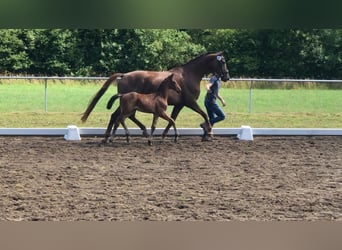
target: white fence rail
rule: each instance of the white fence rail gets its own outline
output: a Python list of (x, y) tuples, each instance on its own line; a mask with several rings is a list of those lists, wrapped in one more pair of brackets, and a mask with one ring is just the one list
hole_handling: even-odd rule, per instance
[[(282, 82), (305, 83), (305, 82), (324, 83), (342, 83), (342, 80), (335, 80), (313, 79), (278, 79), (256, 78), (231, 78), (230, 81), (242, 81), (250, 83), (249, 92), (248, 109), (250, 114), (252, 111), (252, 104), (253, 84), (259, 82), (274, 82), (278, 83)], [(16, 80), (14, 79), (35, 80), (33, 79), (39, 80), (43, 80), (45, 89), (44, 92), (44, 111), (47, 112), (47, 104), (48, 98), (47, 94), (48, 88), (48, 80), (66, 80), (95, 81), (106, 80), (109, 78), (107, 77), (67, 77), (59, 77), (37, 76), (0, 76), (0, 79), (7, 79), (7, 80), (11, 79)], [(204, 78), (201, 80), (208, 80), (208, 78)]]
[[(272, 128), (252, 128), (253, 135), (260, 136), (342, 136), (342, 128)], [(68, 128), (0, 128), (0, 136), (63, 136), (68, 133)], [(106, 128), (79, 128), (79, 132), (81, 136), (104, 136)], [(232, 136), (237, 135), (241, 133), (241, 128), (214, 128), (213, 131), (215, 135), (220, 136)], [(181, 136), (200, 136), (203, 134), (203, 130), (200, 128), (179, 128), (178, 131)], [(137, 136), (142, 136), (142, 131), (138, 128), (129, 128), (130, 135)], [(156, 135), (161, 135), (164, 129), (162, 128), (157, 128), (154, 133)], [(116, 135), (125, 135), (124, 129), (118, 128)], [(167, 135), (174, 135), (174, 131), (171, 129)], [(150, 129), (147, 130), (150, 132)]]

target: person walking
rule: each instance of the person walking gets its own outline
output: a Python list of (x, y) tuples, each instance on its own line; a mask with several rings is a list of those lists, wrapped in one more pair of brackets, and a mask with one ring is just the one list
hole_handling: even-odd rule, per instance
[[(204, 102), (207, 112), (211, 126), (213, 127), (215, 123), (216, 123), (225, 119), (225, 115), (223, 111), (217, 103), (217, 99), (218, 99), (222, 102), (221, 103), (223, 107), (227, 106), (225, 101), (219, 93), (220, 85), (220, 79), (218, 75), (214, 74), (209, 80), (209, 81), (205, 86), (207, 92), (205, 98)], [(212, 139), (213, 133), (212, 132), (208, 134), (210, 139), (211, 137)], [(206, 132), (204, 125), (204, 123), (200, 124), (200, 125)]]

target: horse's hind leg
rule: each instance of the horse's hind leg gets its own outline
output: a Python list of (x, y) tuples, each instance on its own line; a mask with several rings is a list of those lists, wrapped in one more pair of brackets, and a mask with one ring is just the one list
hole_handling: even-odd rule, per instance
[(121, 123), (125, 130), (126, 139), (127, 143), (130, 143), (130, 136), (129, 131), (124, 121), (124, 118), (121, 122)]
[(115, 112), (112, 113), (110, 120), (107, 126), (106, 133), (105, 131), (104, 139), (102, 141), (103, 143), (107, 143), (108, 142), (108, 138), (110, 137), (112, 133), (111, 132), (114, 124), (118, 117), (120, 113), (121, 112), (120, 107), (116, 109)]
[(127, 118), (120, 116), (119, 116), (115, 122), (114, 125), (113, 132), (112, 130), (110, 141), (113, 142), (114, 137), (116, 133), (117, 129), (121, 123), (123, 127), (125, 130), (127, 144), (128, 143), (130, 142), (130, 138), (129, 135), (130, 137), (129, 131), (124, 121)]
[(118, 117), (114, 124), (113, 129), (111, 133), (110, 140), (110, 142), (113, 142), (114, 137), (116, 133), (118, 126), (119, 128), (120, 122), (120, 117)]

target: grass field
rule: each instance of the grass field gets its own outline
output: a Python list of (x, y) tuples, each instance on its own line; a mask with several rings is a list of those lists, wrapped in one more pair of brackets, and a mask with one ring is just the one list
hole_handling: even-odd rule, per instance
[[(219, 123), (216, 127), (240, 127), (243, 123), (255, 127), (305, 127), (328, 128), (342, 127), (342, 90), (312, 89), (301, 88), (297, 89), (253, 89), (252, 96), (252, 113), (248, 113), (249, 109), (249, 89), (229, 88), (221, 88), (221, 94), (227, 102), (227, 106), (223, 108), (227, 116), (226, 120)], [(81, 115), (84, 111), (93, 95), (98, 91), (103, 82), (94, 83), (74, 82), (49, 82), (47, 90), (47, 112), (44, 112), (44, 84), (40, 82), (24, 82), (14, 80), (0, 83), (0, 127), (65, 127), (70, 124), (74, 124), (80, 127), (105, 127), (111, 114), (105, 107), (107, 101), (112, 94), (116, 93), (116, 87), (111, 86), (107, 92), (100, 100), (87, 122), (83, 124), (80, 120)], [(177, 120), (177, 127), (197, 127), (202, 120), (200, 116), (188, 108), (184, 108)], [(151, 122), (151, 115), (138, 113), (138, 117), (149, 127)], [(204, 89), (197, 103), (203, 108)], [(159, 120), (158, 127), (165, 126), (166, 122)], [(128, 122), (128, 126), (136, 127), (133, 123)]]

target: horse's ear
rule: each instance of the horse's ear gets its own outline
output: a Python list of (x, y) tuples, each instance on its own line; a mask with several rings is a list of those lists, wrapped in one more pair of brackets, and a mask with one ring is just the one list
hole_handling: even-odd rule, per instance
[(167, 77), (172, 80), (174, 74), (172, 73)]

